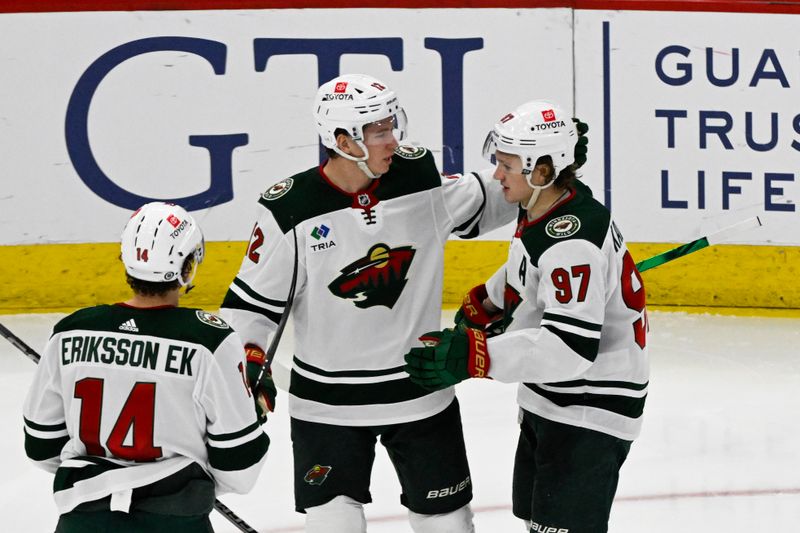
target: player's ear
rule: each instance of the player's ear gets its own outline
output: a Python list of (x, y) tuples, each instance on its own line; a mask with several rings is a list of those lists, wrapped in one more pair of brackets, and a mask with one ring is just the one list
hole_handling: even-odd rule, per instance
[(548, 163), (540, 163), (536, 165), (534, 170), (539, 172), (540, 175), (547, 180), (551, 179), (554, 172), (554, 169), (552, 165)]
[(346, 153), (351, 153), (354, 145), (350, 136), (343, 132), (341, 132), (336, 135), (336, 143), (340, 150)]

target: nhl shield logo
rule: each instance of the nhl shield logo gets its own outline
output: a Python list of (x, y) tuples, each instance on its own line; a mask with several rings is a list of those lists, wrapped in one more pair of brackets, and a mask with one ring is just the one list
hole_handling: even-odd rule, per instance
[(546, 233), (551, 237), (558, 239), (565, 238), (573, 235), (578, 232), (581, 226), (580, 220), (573, 215), (562, 215), (564, 216), (557, 217), (548, 222), (545, 229)]
[(262, 198), (265, 200), (274, 200), (281, 197), (287, 193), (291, 189), (294, 180), (291, 178), (287, 178), (275, 184), (262, 194)]
[(309, 484), (318, 486), (323, 484), (327, 478), (328, 475), (333, 468), (330, 466), (324, 466), (316, 464), (307, 472), (304, 477), (304, 481)]

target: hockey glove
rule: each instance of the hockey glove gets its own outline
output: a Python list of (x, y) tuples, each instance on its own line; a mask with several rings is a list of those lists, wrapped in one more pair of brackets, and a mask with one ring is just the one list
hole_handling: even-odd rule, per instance
[(577, 118), (573, 118), (578, 134), (578, 139), (574, 151), (575, 160), (574, 164), (577, 169), (587, 162), (588, 144), (588, 138), (585, 134), (587, 133), (589, 128), (588, 125)]
[(471, 377), (487, 378), (490, 362), (485, 333), (477, 329), (467, 328), (464, 332), (449, 330), (429, 332), (419, 338), (425, 346), (421, 348), (412, 348), (405, 356), (405, 369), (414, 383), (428, 390), (434, 391), (444, 389)]
[(272, 377), (270, 369), (266, 369), (262, 375), (260, 381), (256, 382), (262, 367), (266, 359), (265, 352), (257, 346), (249, 343), (245, 348), (247, 367), (247, 375), (248, 383), (253, 394), (256, 412), (259, 421), (262, 425), (266, 421), (268, 412), (274, 411), (277, 393), (277, 390)]
[(455, 329), (460, 332), (465, 332), (466, 328), (472, 328), (484, 330), (495, 329), (497, 324), (502, 325), (503, 311), (499, 310), (494, 312), (487, 311), (483, 304), (484, 300), (489, 296), (484, 283), (473, 288), (465, 295), (461, 306), (454, 317)]

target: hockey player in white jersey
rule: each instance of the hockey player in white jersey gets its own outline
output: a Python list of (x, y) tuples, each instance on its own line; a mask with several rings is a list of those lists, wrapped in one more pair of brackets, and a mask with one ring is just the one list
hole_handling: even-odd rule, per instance
[(403, 371), (403, 357), (420, 333), (438, 327), (440, 322), (444, 245), (449, 235), (471, 236), (513, 221), (517, 210), (504, 201), (499, 183), (492, 181), (490, 171), (442, 177), (429, 150), (406, 142), (406, 116), (396, 94), (382, 82), (366, 75), (344, 75), (320, 86), (313, 105), (317, 129), (330, 158), (325, 163), (278, 182), (261, 196), (257, 219), (243, 263), (222, 304), (221, 315), (235, 327), (254, 356), (261, 354), (285, 308), (295, 251), (291, 228), (296, 229), (300, 266), (293, 309), (295, 352), (288, 400), (294, 452), (296, 510), (306, 513), (306, 532), (353, 533), (367, 530), (362, 506), (371, 501), (369, 486), (377, 439), (384, 445), (397, 471), (402, 490), (401, 503), (407, 507), (414, 532), (472, 532), (471, 484), (457, 402), (452, 387), (432, 393), (412, 383)]
[[(531, 532), (605, 533), (621, 465), (640, 429), (649, 376), (646, 337), (645, 287), (620, 232), (607, 209), (591, 197), (582, 185), (574, 182), (573, 150), (577, 136), (571, 121), (555, 103), (529, 102), (501, 118), (487, 137), (483, 155), (496, 159), (495, 179), (502, 184), (507, 202), (521, 205), (518, 224), (510, 246), (507, 262), (489, 281), (469, 292), (458, 315), (460, 322), (455, 330), (434, 331), (420, 337), (425, 347), (412, 348), (406, 356), (406, 369), (414, 382), (432, 391), (444, 389), (473, 376), (520, 383), (518, 394), (521, 427), (513, 477), (513, 513), (527, 522)], [(485, 329), (502, 317), (505, 332), (490, 338)]]
[[(251, 489), (264, 463), (269, 442), (258, 421), (253, 395), (245, 380), (245, 354), (241, 339), (221, 318), (201, 310), (178, 307), (181, 289), (189, 286), (204, 252), (203, 234), (191, 216), (177, 205), (158, 202), (146, 204), (132, 215), (122, 234), (121, 257), (133, 295), (127, 302), (81, 309), (58, 322), (45, 349), (24, 404), (25, 453), (40, 467), (55, 473), (54, 496), (60, 516), (57, 533), (100, 532), (212, 532), (209, 516), (217, 494), (225, 492), (245, 493)], [(265, 395), (273, 385), (265, 381), (254, 392)]]

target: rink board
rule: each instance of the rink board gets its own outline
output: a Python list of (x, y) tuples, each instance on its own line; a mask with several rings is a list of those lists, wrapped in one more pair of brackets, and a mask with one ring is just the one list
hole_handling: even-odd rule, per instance
[[(704, 311), (738, 310), (738, 314), (796, 315), (800, 306), (800, 287), (796, 282), (800, 265), (800, 249), (796, 247), (729, 245), (717, 245), (643, 273), (649, 306), (694, 307)], [(130, 296), (119, 255), (119, 245), (111, 243), (26, 246), (0, 246), (0, 313), (67, 311), (86, 306), (125, 300)], [(503, 241), (449, 241), (446, 246), (443, 303), (445, 307), (456, 306), (469, 288), (484, 281), (501, 265), (506, 256), (508, 243)], [(183, 299), (184, 305), (218, 309), (228, 285), (237, 272), (246, 246), (246, 242), (208, 242), (205, 261), (198, 272), (196, 289)], [(629, 247), (636, 262), (674, 247), (669, 243), (631, 243)]]

